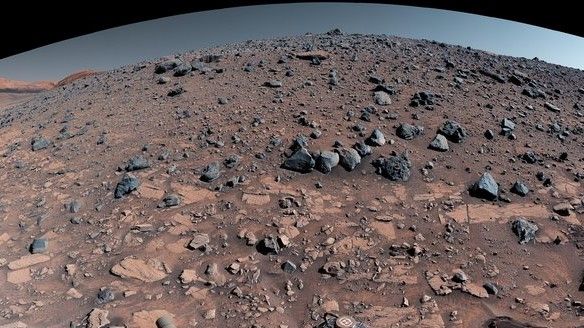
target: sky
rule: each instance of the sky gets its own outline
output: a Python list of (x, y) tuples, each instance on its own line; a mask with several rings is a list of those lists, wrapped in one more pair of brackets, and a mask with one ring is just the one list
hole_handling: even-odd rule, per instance
[(344, 33), (383, 34), (436, 41), (484, 50), (499, 54), (530, 58), (537, 57), (548, 62), (576, 68), (584, 69), (584, 38), (516, 22), (463, 13), (425, 8), (379, 4), (323, 3), (300, 3), (241, 7), (186, 14), (147, 21), (106, 30), (52, 44), (0, 60), (0, 77), (29, 81), (40, 80), (58, 80), (70, 73), (84, 69), (107, 70), (142, 61), (191, 50), (216, 46), (239, 41), (325, 32), (334, 28), (340, 28)]

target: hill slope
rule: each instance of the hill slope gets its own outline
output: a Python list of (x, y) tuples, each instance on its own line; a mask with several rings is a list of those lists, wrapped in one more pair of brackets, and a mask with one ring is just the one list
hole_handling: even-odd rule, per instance
[(2, 112), (0, 117), (2, 210), (0, 323), (21, 321), (31, 327), (102, 326), (153, 327), (160, 316), (170, 315), (179, 327), (331, 327), (343, 325), (334, 315), (351, 317), (365, 327), (478, 327), (494, 317), (505, 316), (537, 326), (572, 327), (580, 324), (582, 293), (579, 289), (584, 264), (581, 258), (583, 206), (583, 92), (584, 72), (538, 61), (491, 55), (462, 47), (384, 36), (333, 33), (250, 42), (200, 51), (85, 77)]

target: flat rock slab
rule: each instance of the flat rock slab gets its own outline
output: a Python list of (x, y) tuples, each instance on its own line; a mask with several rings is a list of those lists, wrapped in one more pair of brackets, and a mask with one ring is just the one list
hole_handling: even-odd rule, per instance
[(50, 256), (42, 254), (33, 254), (29, 255), (26, 255), (17, 260), (12, 261), (8, 264), (8, 268), (12, 270), (17, 270), (48, 261), (51, 259)]
[(510, 218), (519, 216), (537, 218), (543, 218), (551, 214), (547, 208), (544, 205), (527, 203), (525, 204), (513, 203), (505, 206), (501, 206), (490, 204), (471, 204), (458, 206), (451, 212), (445, 214), (459, 223), (479, 223), (493, 221), (498, 221), (507, 222)]
[(111, 273), (122, 278), (133, 278), (145, 282), (153, 282), (163, 279), (168, 275), (163, 271), (154, 267), (154, 265), (143, 260), (128, 258), (126, 258), (116, 265), (111, 269)]
[(171, 187), (182, 199), (184, 204), (190, 204), (199, 202), (205, 200), (211, 200), (215, 198), (215, 193), (207, 189), (194, 187), (194, 186), (185, 185), (176, 183), (171, 183)]
[(463, 286), (462, 291), (471, 295), (478, 298), (488, 298), (489, 296), (487, 290), (483, 287), (479, 285), (472, 283), (467, 283)]
[(0, 328), (28, 328), (28, 325), (20, 321), (12, 323), (1, 325), (0, 324)]
[(271, 196), (267, 195), (244, 193), (242, 196), (242, 201), (249, 205), (257, 205), (259, 206), (268, 204), (270, 201), (270, 197)]
[(30, 272), (30, 268), (26, 268), (18, 270), (14, 271), (11, 271), (7, 273), (7, 281), (14, 284), (19, 284), (27, 282), (31, 280)]

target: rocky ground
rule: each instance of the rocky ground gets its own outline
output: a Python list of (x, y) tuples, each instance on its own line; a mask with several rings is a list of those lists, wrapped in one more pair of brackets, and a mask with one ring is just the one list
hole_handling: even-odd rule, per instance
[(535, 60), (492, 55), (464, 47), (384, 36), (346, 35), (336, 30), (325, 34), (250, 42), (185, 54), (88, 76), (42, 94), (0, 113), (0, 205), (0, 327), (174, 327), (362, 327), (584, 327), (583, 256), (584, 180), (584, 72)]

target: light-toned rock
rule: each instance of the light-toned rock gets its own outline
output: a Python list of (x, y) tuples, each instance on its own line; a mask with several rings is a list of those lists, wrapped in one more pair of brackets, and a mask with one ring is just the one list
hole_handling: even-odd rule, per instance
[(83, 296), (79, 291), (74, 288), (71, 288), (66, 292), (67, 296), (68, 296), (72, 298), (79, 299), (83, 297)]
[(8, 264), (8, 268), (12, 270), (17, 270), (48, 261), (51, 259), (50, 256), (43, 254), (32, 254), (28, 255), (25, 255), (18, 259), (13, 261)]
[(152, 282), (164, 279), (167, 275), (164, 271), (156, 267), (153, 261), (147, 261), (136, 259), (130, 258), (126, 258), (116, 265), (111, 269), (111, 273), (122, 278), (133, 278), (145, 282)]
[(20, 321), (17, 321), (17, 322), (1, 325), (0, 324), (0, 328), (28, 328), (28, 325)]
[(30, 272), (30, 268), (26, 268), (18, 270), (14, 271), (11, 271), (7, 273), (7, 281), (14, 284), (19, 284), (27, 282), (31, 280)]
[(86, 327), (89, 328), (100, 328), (105, 326), (109, 324), (110, 322), (107, 317), (110, 311), (93, 308), (87, 317), (87, 323)]
[(489, 297), (488, 293), (485, 288), (479, 285), (472, 283), (467, 283), (463, 286), (462, 291), (467, 293), (475, 297), (482, 298), (487, 298)]
[(196, 271), (194, 270), (188, 269), (184, 269), (180, 276), (181, 277), (179, 277), (182, 283), (185, 284), (191, 283), (199, 280), (200, 279)]

